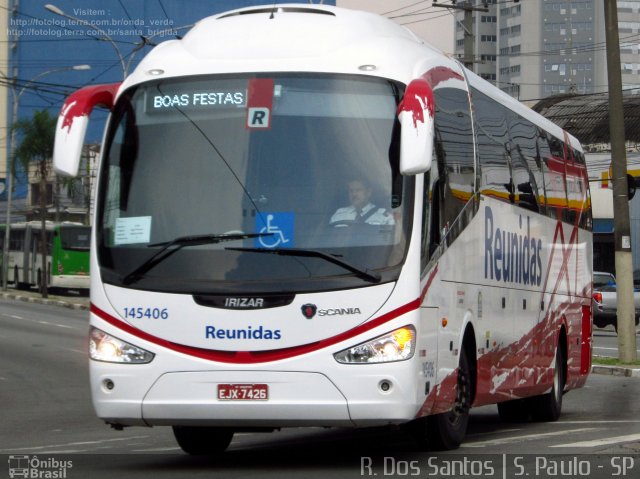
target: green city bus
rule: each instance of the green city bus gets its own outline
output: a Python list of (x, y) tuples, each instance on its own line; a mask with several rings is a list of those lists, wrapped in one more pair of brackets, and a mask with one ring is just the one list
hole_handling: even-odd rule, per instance
[[(90, 267), (89, 257), (91, 232), (91, 227), (76, 223), (67, 222), (57, 223), (46, 221), (47, 243), (46, 271), (48, 288), (57, 289), (88, 290), (90, 283), (89, 271)], [(27, 289), (33, 287), (41, 288), (42, 279), (41, 234), (41, 222), (36, 221), (11, 224), (8, 254), (7, 282), (17, 289)], [(4, 250), (5, 226), (0, 224), (0, 260)]]

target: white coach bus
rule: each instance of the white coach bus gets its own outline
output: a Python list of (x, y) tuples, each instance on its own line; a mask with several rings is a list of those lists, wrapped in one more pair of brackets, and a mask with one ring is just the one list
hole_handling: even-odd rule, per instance
[(391, 21), (372, 14), (319, 5), (280, 5), (236, 10), (201, 20), (185, 37), (158, 45), (122, 84), (89, 86), (72, 94), (63, 107), (57, 127), (55, 162), (58, 173), (75, 175), (89, 114), (95, 105), (111, 109), (103, 144), (92, 245), (90, 361), (92, 397), (98, 416), (114, 427), (172, 425), (178, 444), (190, 454), (220, 453), (228, 447), (235, 431), (275, 429), (290, 426), (358, 426), (405, 424), (419, 443), (435, 448), (456, 448), (464, 438), (470, 407), (497, 403), (502, 419), (556, 420), (560, 414), (563, 393), (585, 384), (591, 362), (591, 223), (589, 189), (580, 142)]

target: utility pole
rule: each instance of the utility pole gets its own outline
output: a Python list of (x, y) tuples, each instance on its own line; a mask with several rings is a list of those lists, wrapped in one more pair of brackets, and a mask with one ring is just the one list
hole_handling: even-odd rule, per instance
[(464, 19), (462, 25), (464, 32), (464, 57), (462, 61), (463, 65), (468, 69), (473, 71), (474, 57), (474, 47), (475, 37), (473, 33), (473, 17), (472, 15), (474, 11), (485, 12), (489, 11), (486, 1), (483, 1), (483, 7), (476, 7), (472, 5), (473, 0), (469, 0), (462, 4), (458, 4), (456, 0), (452, 0), (452, 4), (440, 4), (435, 0), (431, 3), (433, 7), (437, 7), (464, 11)]
[(628, 199), (628, 185), (622, 87), (620, 60), (617, 6), (616, 0), (604, 0), (605, 16), (607, 62), (609, 93), (609, 102), (610, 134), (612, 154), (613, 195), (614, 217), (615, 255), (618, 343), (619, 357), (622, 362), (631, 362), (637, 360), (635, 322), (635, 312), (633, 290), (631, 239)]

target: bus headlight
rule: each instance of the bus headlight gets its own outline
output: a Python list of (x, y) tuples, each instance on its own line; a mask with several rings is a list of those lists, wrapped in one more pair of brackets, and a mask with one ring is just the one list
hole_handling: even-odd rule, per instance
[(347, 364), (381, 363), (408, 360), (413, 356), (415, 348), (415, 327), (408, 325), (360, 344), (334, 354), (334, 358), (340, 363)]
[(96, 328), (91, 327), (89, 341), (89, 354), (91, 359), (98, 361), (117, 363), (142, 364), (151, 362), (154, 358), (154, 354), (145, 350), (114, 337)]

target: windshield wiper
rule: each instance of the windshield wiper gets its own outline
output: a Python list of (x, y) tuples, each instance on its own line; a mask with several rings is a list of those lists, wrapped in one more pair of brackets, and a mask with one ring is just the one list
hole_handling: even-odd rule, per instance
[(303, 257), (311, 257), (320, 258), (339, 266), (355, 274), (361, 278), (373, 283), (377, 283), (381, 281), (381, 274), (363, 267), (357, 266), (342, 259), (334, 255), (311, 249), (285, 248), (273, 248), (269, 249), (259, 248), (228, 247), (224, 250), (251, 252), (284, 256)]
[(273, 235), (273, 233), (253, 233), (249, 234), (239, 233), (232, 233), (228, 234), (215, 234), (193, 235), (179, 237), (170, 241), (151, 244), (147, 245), (149, 247), (161, 247), (157, 252), (133, 270), (124, 276), (122, 280), (123, 284), (128, 285), (140, 279), (142, 275), (157, 265), (182, 248), (188, 246), (197, 246), (209, 244), (216, 244), (221, 242), (248, 239)]

